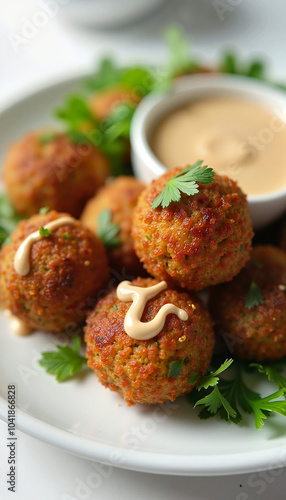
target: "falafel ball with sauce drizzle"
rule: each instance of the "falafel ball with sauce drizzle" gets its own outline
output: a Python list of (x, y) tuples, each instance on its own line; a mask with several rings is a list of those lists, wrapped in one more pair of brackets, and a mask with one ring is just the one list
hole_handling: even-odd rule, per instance
[(57, 332), (66, 328), (72, 323), (78, 324), (84, 322), (86, 312), (93, 304), (97, 294), (104, 286), (108, 279), (109, 273), (106, 252), (100, 240), (78, 221), (72, 218), (67, 214), (60, 214), (54, 210), (44, 215), (36, 215), (20, 223), (11, 235), (11, 241), (3, 246), (0, 255), (0, 278), (1, 298), (7, 308), (15, 316), (33, 329)]
[[(138, 339), (136, 327), (134, 328), (135, 338), (126, 333), (125, 326), (126, 317), (133, 301), (123, 301), (118, 298), (122, 292), (122, 283), (117, 290), (113, 290), (98, 302), (93, 310), (88, 315), (85, 331), (85, 340), (87, 344), (86, 354), (88, 361), (88, 366), (93, 369), (102, 384), (113, 391), (117, 391), (126, 401), (129, 406), (138, 403), (153, 404), (173, 400), (180, 395), (190, 392), (199, 380), (201, 375), (205, 373), (212, 356), (214, 345), (214, 336), (211, 317), (201, 302), (195, 295), (165, 287), (146, 302), (141, 319), (142, 328), (154, 319), (167, 304), (172, 305), (173, 312), (167, 314), (162, 328), (158, 334), (154, 328), (154, 336), (145, 340)], [(153, 287), (160, 282), (151, 278), (137, 278), (128, 284), (126, 292), (130, 294), (130, 287), (143, 287), (144, 291), (148, 287)], [(170, 368), (173, 361), (179, 366), (178, 373), (170, 377)], [(184, 312), (185, 316), (179, 315), (178, 309)]]
[(147, 271), (157, 279), (166, 280), (170, 285), (183, 287), (192, 290), (200, 290), (207, 286), (231, 280), (241, 269), (249, 259), (253, 234), (251, 218), (245, 195), (234, 181), (225, 176), (215, 175), (213, 182), (206, 184), (198, 183), (199, 189), (198, 193), (190, 196), (182, 192), (180, 202), (171, 202), (167, 208), (158, 207), (152, 210), (152, 204), (158, 195), (162, 192), (168, 181), (184, 169), (174, 168), (152, 182), (141, 194), (134, 212), (132, 232), (136, 252)]

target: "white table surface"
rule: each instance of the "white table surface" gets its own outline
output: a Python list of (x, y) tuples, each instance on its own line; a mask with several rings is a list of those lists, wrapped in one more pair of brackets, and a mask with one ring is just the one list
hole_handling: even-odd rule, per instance
[[(141, 60), (160, 64), (166, 54), (165, 46), (161, 36), (165, 26), (171, 22), (180, 23), (184, 26), (193, 45), (194, 52), (203, 57), (206, 62), (214, 60), (225, 45), (238, 46), (242, 56), (264, 54), (269, 62), (270, 69), (274, 76), (286, 82), (286, 31), (285, 27), (286, 11), (286, 0), (223, 0), (228, 8), (224, 11), (220, 0), (167, 0), (162, 8), (145, 19), (130, 26), (110, 31), (86, 29), (67, 23), (64, 14), (64, 6), (59, 5), (58, 15), (49, 18), (45, 26), (37, 30), (30, 39), (20, 44), (16, 52), (11, 43), (11, 34), (21, 35), (25, 20), (31, 21), (34, 15), (41, 9), (40, 0), (0, 0), (0, 106), (33, 87), (80, 69), (90, 69), (102, 55), (111, 54), (121, 63)], [(0, 499), (38, 500), (143, 499), (171, 500), (175, 498), (195, 500), (252, 500), (285, 499), (286, 470), (260, 472), (253, 474), (211, 478), (194, 478), (154, 475), (112, 468), (107, 470), (100, 465), (71, 455), (22, 433), (18, 431), (17, 480), (17, 490), (15, 495), (7, 491), (6, 479), (7, 467), (6, 440), (7, 425), (0, 421)]]

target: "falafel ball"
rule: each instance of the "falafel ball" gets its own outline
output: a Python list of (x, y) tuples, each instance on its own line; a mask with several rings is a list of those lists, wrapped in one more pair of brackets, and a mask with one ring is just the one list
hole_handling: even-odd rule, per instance
[(16, 211), (21, 215), (28, 216), (38, 213), (40, 208), (44, 206), (79, 217), (86, 202), (104, 183), (110, 172), (108, 161), (102, 153), (88, 142), (75, 143), (65, 133), (56, 133), (44, 134), (37, 131), (25, 136), (11, 146), (4, 161), (4, 179), (9, 197)]
[(218, 334), (223, 337), (231, 350), (240, 358), (259, 362), (276, 360), (286, 356), (286, 252), (270, 245), (254, 247), (250, 260), (238, 276), (230, 283), (220, 285), (211, 291), (210, 307), (214, 317)]
[(31, 233), (38, 231), (48, 223), (66, 215), (52, 211), (45, 215), (36, 215), (27, 220), (22, 221), (11, 235), (11, 241), (3, 246), (0, 255), (0, 286), (3, 300), (6, 307), (16, 316), (33, 329), (38, 329), (57, 332), (74, 323), (78, 324), (84, 321), (87, 309), (92, 307), (97, 293), (105, 284), (108, 279), (109, 273), (106, 252), (100, 240), (79, 222), (74, 219), (74, 223), (65, 223), (49, 232), (39, 240), (33, 243), (29, 254), (30, 270), (26, 275), (21, 275), (14, 269), (14, 261), (16, 253), (20, 245)]
[[(171, 303), (186, 311), (188, 315), (188, 321), (182, 321), (174, 314), (168, 314), (163, 328), (159, 334), (149, 340), (134, 340), (124, 331), (124, 318), (132, 302), (121, 302), (117, 297), (115, 289), (98, 302), (94, 310), (88, 315), (87, 324), (85, 328), (85, 340), (87, 344), (86, 354), (88, 361), (88, 366), (93, 369), (99, 380), (104, 386), (119, 393), (126, 401), (129, 406), (137, 403), (156, 404), (169, 400), (173, 401), (177, 397), (191, 391), (199, 380), (201, 375), (205, 373), (212, 356), (214, 344), (213, 322), (208, 312), (197, 297), (188, 293), (170, 289), (166, 289), (147, 302), (141, 319), (142, 323), (152, 320), (164, 304)], [(143, 287), (149, 287), (159, 282), (151, 278), (138, 278), (132, 281), (132, 285)], [(178, 376), (168, 376), (172, 361), (180, 366)], [(191, 374), (197, 374), (194, 381), (189, 381)]]
[(131, 234), (132, 218), (133, 212), (140, 194), (144, 188), (143, 184), (133, 177), (127, 176), (120, 176), (101, 189), (87, 204), (82, 214), (81, 219), (82, 223), (92, 231), (98, 233), (98, 217), (104, 210), (109, 209), (111, 212), (111, 223), (118, 225), (118, 232), (116, 236), (118, 243), (114, 245), (110, 244), (109, 249), (107, 244), (107, 251), (111, 267), (120, 271), (124, 270), (127, 273), (134, 276), (141, 275), (143, 270), (142, 266), (134, 250), (134, 242)]
[(153, 181), (142, 193), (134, 212), (132, 234), (135, 244), (135, 251), (148, 272), (156, 278), (165, 280), (170, 284), (176, 285), (193, 290), (200, 290), (207, 286), (231, 280), (245, 264), (249, 258), (253, 233), (250, 215), (245, 195), (234, 181), (225, 176), (215, 175), (213, 183), (207, 184), (199, 184), (199, 192), (191, 196), (181, 192), (181, 201), (172, 203), (166, 208), (159, 207), (153, 210), (151, 206), (156, 197), (161, 193), (168, 181), (180, 172), (182, 168), (174, 168), (159, 178)]

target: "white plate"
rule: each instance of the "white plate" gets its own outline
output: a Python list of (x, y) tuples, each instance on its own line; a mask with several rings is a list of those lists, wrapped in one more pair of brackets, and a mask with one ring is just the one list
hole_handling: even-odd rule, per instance
[[(91, 371), (85, 376), (59, 384), (39, 366), (37, 361), (44, 350), (50, 350), (55, 342), (59, 342), (58, 336), (39, 332), (27, 337), (16, 337), (10, 332), (8, 320), (2, 315), (0, 321), (1, 340), (0, 357), (0, 417), (7, 421), (7, 386), (14, 383), (17, 388), (17, 428), (37, 438), (81, 456), (124, 468), (157, 473), (188, 475), (221, 475), (262, 470), (286, 465), (286, 451), (285, 418), (277, 416), (270, 418), (262, 431), (256, 431), (252, 419), (243, 425), (228, 424), (215, 418), (205, 421), (199, 420), (196, 413), (183, 397), (173, 403), (149, 407), (141, 405), (128, 408), (120, 397), (101, 386)], [(22, 97), (0, 113), (1, 143), (1, 156), (9, 143), (31, 129), (51, 123), (51, 110), (61, 102), (63, 96), (77, 88), (80, 78), (76, 77), (51, 85), (26, 97)]]

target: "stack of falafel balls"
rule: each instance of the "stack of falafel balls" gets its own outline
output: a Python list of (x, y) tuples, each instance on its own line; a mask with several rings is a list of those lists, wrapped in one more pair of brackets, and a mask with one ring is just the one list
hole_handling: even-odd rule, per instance
[[(51, 332), (70, 331), (70, 325), (84, 325), (87, 361), (103, 385), (119, 393), (129, 405), (140, 402), (150, 404), (171, 400), (192, 390), (206, 371), (212, 358), (215, 342), (214, 329), (231, 347), (231, 354), (239, 358), (256, 361), (279, 359), (286, 355), (286, 251), (269, 245), (252, 248), (253, 229), (246, 197), (236, 183), (228, 178), (216, 175), (210, 184), (199, 184), (199, 192), (191, 196), (183, 193), (179, 202), (171, 202), (167, 208), (152, 208), (152, 204), (169, 180), (183, 169), (177, 168), (169, 171), (146, 187), (133, 177), (111, 179), (108, 161), (100, 151), (89, 144), (76, 145), (63, 133), (56, 134), (48, 141), (41, 141), (40, 133), (32, 133), (12, 146), (5, 160), (4, 177), (8, 195), (18, 213), (28, 218), (21, 221), (11, 236), (10, 241), (3, 245), (0, 256), (2, 301), (13, 314), (32, 328)], [(131, 303), (117, 299), (116, 284), (127, 279), (134, 285), (146, 288), (164, 280), (168, 287), (146, 303), (141, 322), (147, 322), (153, 319), (164, 304), (172, 303), (187, 312), (188, 318), (185, 322), (172, 313), (167, 316), (163, 329), (150, 340), (138, 340), (130, 337), (124, 330), (124, 320)], [(27, 236), (67, 213), (76, 219), (74, 224), (65, 223), (33, 243), (30, 254), (30, 271), (23, 277), (14, 270), (14, 260), (17, 249)], [(98, 236), (99, 215), (109, 209), (113, 228), (117, 227), (116, 240), (106, 247)], [(254, 282), (264, 297), (257, 306), (246, 307), (246, 298)], [(209, 311), (195, 292), (209, 288)], [(171, 362), (177, 362), (181, 370), (170, 375)], [(45, 206), (49, 207), (48, 213), (38, 213)]]

